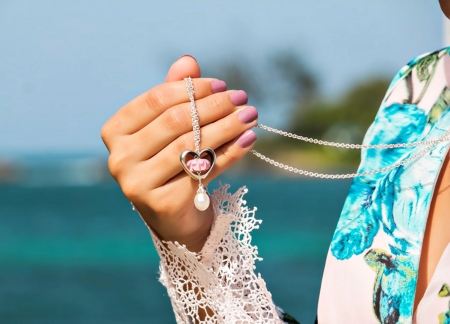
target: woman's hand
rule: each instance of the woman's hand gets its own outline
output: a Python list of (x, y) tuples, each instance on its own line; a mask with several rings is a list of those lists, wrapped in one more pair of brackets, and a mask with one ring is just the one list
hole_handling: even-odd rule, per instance
[(183, 78), (189, 76), (194, 78), (195, 96), (201, 130), (201, 149), (208, 147), (213, 149), (217, 156), (214, 168), (209, 175), (202, 183), (206, 185), (249, 151), (257, 137), (250, 129), (256, 125), (257, 112), (255, 108), (246, 106), (247, 96), (244, 91), (226, 91), (225, 82), (214, 79), (200, 78), (200, 69), (194, 58), (187, 56), (183, 56), (173, 64), (167, 76), (165, 83), (157, 86), (136, 98), (122, 108), (106, 122), (102, 129), (101, 136), (110, 153), (108, 164), (111, 173), (121, 187), (125, 195), (135, 206), (146, 222), (157, 234), (161, 239), (185, 244), (188, 249), (196, 252), (200, 251), (209, 233), (213, 217), (211, 205), (206, 211), (198, 211), (193, 203), (199, 184), (185, 173), (179, 160), (181, 152), (187, 149), (194, 150), (194, 142), (190, 104)]

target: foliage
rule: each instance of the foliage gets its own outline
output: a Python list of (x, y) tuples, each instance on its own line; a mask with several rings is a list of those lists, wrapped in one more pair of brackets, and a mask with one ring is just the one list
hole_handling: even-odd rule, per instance
[[(216, 67), (214, 75), (220, 75), (227, 83), (231, 89), (245, 89), (254, 102), (263, 102), (267, 100), (284, 101), (290, 107), (287, 112), (283, 112), (286, 117), (284, 129), (296, 134), (324, 140), (351, 143), (361, 143), (365, 132), (372, 122), (388, 87), (389, 79), (378, 77), (366, 78), (357, 83), (341, 96), (336, 98), (328, 98), (321, 94), (317, 80), (317, 75), (311, 71), (305, 63), (293, 51), (285, 51), (268, 58), (267, 65), (263, 69), (257, 70), (249, 63), (242, 60)], [(354, 170), (359, 162), (360, 151), (319, 146), (264, 132), (259, 132), (255, 149), (272, 158), (284, 163), (316, 170), (327, 170), (331, 169)], [(248, 155), (240, 167), (255, 169), (255, 158)], [(262, 168), (262, 164), (257, 164)]]

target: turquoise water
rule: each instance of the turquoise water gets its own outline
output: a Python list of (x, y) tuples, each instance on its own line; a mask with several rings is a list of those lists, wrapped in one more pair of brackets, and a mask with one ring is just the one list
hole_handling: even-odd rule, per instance
[[(147, 230), (138, 216), (134, 213), (116, 185), (84, 187), (32, 187), (5, 186), (0, 189), (0, 323), (176, 323), (165, 289), (157, 281), (158, 259)], [(258, 206), (257, 218), (263, 219), (262, 227), (253, 234), (254, 240), (264, 261), (257, 263), (257, 269), (266, 281), (276, 303), (303, 323), (313, 323), (315, 316), (321, 277), (328, 247), (345, 197), (350, 183), (346, 181), (335, 181), (292, 179), (271, 179), (255, 177), (221, 180), (230, 184), (232, 191), (245, 184), (249, 189), (246, 199), (249, 206)]]

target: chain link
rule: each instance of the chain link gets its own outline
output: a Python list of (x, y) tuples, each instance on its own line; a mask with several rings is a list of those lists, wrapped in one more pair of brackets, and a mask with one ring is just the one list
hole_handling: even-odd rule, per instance
[[(437, 139), (417, 142), (389, 144), (377, 144), (373, 145), (367, 144), (353, 144), (341, 143), (319, 140), (294, 134), (280, 130), (261, 124), (257, 124), (258, 128), (283, 136), (315, 144), (334, 147), (350, 149), (387, 149), (402, 148), (418, 146), (426, 146), (426, 147), (410, 157), (383, 168), (358, 173), (338, 174), (328, 174), (308, 171), (296, 168), (271, 159), (253, 149), (249, 151), (262, 160), (282, 169), (302, 175), (316, 178), (337, 179), (346, 179), (375, 174), (388, 171), (420, 158), (428, 152), (439, 143), (443, 142), (450, 141), (450, 130), (446, 131), (442, 136)], [(200, 155), (200, 133), (199, 118), (195, 103), (194, 94), (194, 85), (191, 77), (184, 78), (190, 102), (194, 138), (195, 150), (196, 154)]]
[(444, 133), (444, 135), (437, 139), (433, 140), (424, 141), (407, 143), (389, 144), (377, 144), (373, 145), (365, 144), (356, 144), (340, 143), (320, 140), (306, 137), (298, 135), (283, 131), (261, 124), (257, 124), (256, 127), (276, 134), (310, 143), (315, 144), (334, 147), (350, 149), (386, 149), (399, 148), (419, 146), (425, 146), (442, 142), (446, 141), (450, 141), (450, 136), (449, 132)]
[(335, 179), (346, 179), (375, 174), (388, 171), (412, 161), (416, 160), (423, 156), (439, 143), (443, 142), (450, 141), (450, 130), (446, 131), (439, 139), (417, 142), (393, 144), (362, 145), (331, 142), (314, 139), (293, 134), (279, 130), (260, 124), (258, 124), (257, 127), (277, 134), (315, 144), (352, 149), (384, 149), (408, 147), (423, 145), (427, 145), (426, 147), (410, 157), (397, 162), (389, 166), (373, 170), (358, 173), (338, 174), (328, 174), (308, 171), (300, 169), (281, 163), (269, 158), (253, 149), (249, 151), (262, 160), (282, 169), (302, 175), (316, 178)]
[(195, 151), (198, 156), (200, 155), (200, 133), (199, 118), (198, 113), (196, 107), (194, 96), (194, 87), (193, 82), (191, 77), (188, 77), (183, 80), (185, 80), (186, 88), (190, 101), (191, 112), (194, 137)]

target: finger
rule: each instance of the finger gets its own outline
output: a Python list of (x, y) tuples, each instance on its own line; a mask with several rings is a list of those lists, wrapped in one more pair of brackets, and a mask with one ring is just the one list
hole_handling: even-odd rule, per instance
[(190, 76), (192, 78), (200, 78), (201, 76), (200, 66), (199, 65), (195, 58), (189, 55), (182, 55), (177, 61), (173, 63), (169, 70), (164, 82), (170, 82), (183, 80), (185, 78)]
[[(200, 67), (195, 59), (191, 56), (184, 55), (172, 64), (167, 74), (165, 82), (179, 81), (178, 83), (170, 86), (158, 86), (150, 90), (136, 98), (122, 108), (111, 119), (111, 124), (115, 124), (113, 128), (118, 134), (130, 134), (135, 132), (142, 128), (145, 123), (151, 121), (161, 112), (169, 107), (189, 100), (186, 90), (186, 86), (183, 79), (190, 76), (192, 78), (200, 78)], [(214, 89), (208, 92), (208, 87), (202, 92), (203, 87), (200, 87), (200, 81), (194, 81), (195, 97), (197, 99), (210, 95)], [(209, 80), (210, 83), (214, 80)]]
[[(201, 132), (201, 147), (206, 148), (210, 148), (214, 150), (231, 141), (241, 134), (255, 126), (258, 113), (255, 107), (249, 106), (237, 111), (211, 124), (202, 127)], [(164, 184), (183, 170), (180, 161), (180, 154), (187, 149), (193, 149), (194, 145), (194, 137), (192, 131), (181, 136), (171, 143), (151, 159), (143, 163), (147, 164), (150, 170), (158, 170), (157, 174), (154, 173), (149, 182), (150, 188), (156, 188)]]
[(225, 144), (218, 148), (216, 154), (216, 165), (208, 176), (203, 182), (206, 186), (208, 184), (218, 176), (243, 157), (246, 153), (250, 151), (254, 145), (257, 139), (257, 137), (253, 130), (247, 130), (236, 139), (233, 141)]
[[(138, 142), (140, 149), (136, 151), (135, 161), (141, 161), (146, 160), (152, 157), (180, 136), (191, 131), (193, 126), (192, 125), (191, 107), (190, 103), (185, 103), (171, 108), (166, 111), (151, 123), (138, 132), (129, 137), (127, 141), (132, 145)], [(200, 126), (204, 126), (227, 116), (236, 111), (238, 107), (247, 103), (248, 97), (244, 91), (231, 91), (223, 93), (217, 93), (197, 101), (196, 104)]]
[[(175, 213), (182, 205), (190, 204), (185, 207), (192, 207), (195, 194), (198, 188), (198, 182), (193, 179), (183, 171), (179, 173), (171, 179), (164, 185), (149, 192), (149, 200), (151, 205), (153, 201), (163, 205), (169, 210), (172, 208)], [(213, 180), (242, 158), (253, 146), (256, 140), (256, 135), (252, 130), (248, 130), (236, 139), (216, 149), (216, 162), (213, 169), (206, 179), (201, 182), (206, 186)]]
[[(102, 137), (107, 145), (109, 140), (115, 136), (120, 135), (129, 135), (138, 131), (155, 119), (166, 110), (171, 107), (179, 104), (189, 102), (189, 98), (186, 89), (185, 81), (176, 81), (159, 85), (134, 99), (123, 107), (107, 121), (102, 129)], [(219, 81), (215, 79), (207, 79), (201, 78), (193, 80), (195, 92), (194, 97), (197, 100), (201, 99), (210, 95), (217, 91), (214, 81)]]

